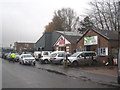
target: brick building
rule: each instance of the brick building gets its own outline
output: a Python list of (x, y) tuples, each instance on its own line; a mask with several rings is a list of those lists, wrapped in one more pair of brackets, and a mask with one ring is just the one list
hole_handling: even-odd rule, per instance
[(113, 58), (117, 58), (118, 48), (118, 32), (114, 31), (99, 30), (95, 30), (91, 29), (89, 31), (88, 29), (80, 39), (77, 45), (77, 49), (80, 51), (96, 51), (99, 57), (98, 58), (99, 62), (104, 63), (112, 59)]
[(75, 46), (77, 46), (77, 42), (80, 38), (81, 36), (67, 35), (63, 36), (62, 34), (55, 43), (54, 46), (54, 47), (56, 51), (65, 51), (70, 53), (74, 53), (75, 52), (77, 47)]
[(52, 51), (56, 50), (61, 51), (66, 51), (72, 53), (73, 53), (76, 48), (77, 44), (78, 39), (79, 40), (82, 35), (83, 34), (77, 33), (79, 32), (75, 32), (65, 31), (66, 32), (62, 31), (55, 31), (51, 32), (48, 32), (44, 33), (40, 39), (36, 42), (35, 47), (36, 50), (40, 50), (41, 49), (47, 51)]
[(30, 52), (34, 52), (34, 49), (35, 43), (30, 43), (24, 42), (26, 43), (22, 42), (15, 42), (14, 45), (15, 50), (18, 52), (24, 52), (25, 51)]

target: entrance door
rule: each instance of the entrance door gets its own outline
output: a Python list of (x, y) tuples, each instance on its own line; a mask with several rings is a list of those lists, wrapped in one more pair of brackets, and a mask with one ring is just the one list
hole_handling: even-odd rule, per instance
[(86, 46), (86, 51), (91, 51), (91, 46)]
[(66, 47), (59, 47), (59, 51), (66, 51)]
[(97, 52), (97, 45), (88, 45), (90, 46), (86, 46), (86, 51), (93, 51)]

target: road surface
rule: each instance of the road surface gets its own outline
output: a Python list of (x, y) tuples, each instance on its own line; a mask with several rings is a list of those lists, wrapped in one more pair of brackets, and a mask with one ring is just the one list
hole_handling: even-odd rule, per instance
[(79, 78), (68, 77), (66, 76), (53, 73), (43, 70), (37, 68), (33, 66), (23, 65), (18, 64), (20, 63), (12, 63), (12, 62), (10, 63), (6, 60), (3, 59), (2, 62), (2, 88), (109, 88), (107, 87), (111, 88), (109, 87), (111, 86), (103, 85), (93, 82), (89, 81), (85, 81)]

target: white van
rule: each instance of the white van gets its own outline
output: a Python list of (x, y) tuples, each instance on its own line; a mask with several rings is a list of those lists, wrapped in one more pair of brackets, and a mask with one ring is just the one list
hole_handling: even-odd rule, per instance
[(97, 64), (97, 56), (96, 52), (92, 51), (84, 51), (82, 52), (77, 52), (73, 54), (69, 57), (68, 56), (69, 62), (68, 63), (73, 66), (78, 66), (82, 64), (89, 64), (89, 65), (93, 64)]
[(35, 51), (34, 54), (35, 59), (38, 60), (39, 57), (37, 56), (42, 53), (40, 52), (42, 51)]

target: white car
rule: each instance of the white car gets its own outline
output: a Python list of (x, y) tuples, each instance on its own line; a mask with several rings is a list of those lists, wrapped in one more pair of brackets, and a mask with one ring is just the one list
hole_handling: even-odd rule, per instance
[(21, 54), (19, 58), (19, 63), (21, 64), (25, 64), (34, 65), (35, 67), (36, 61), (35, 63), (35, 58), (30, 54)]
[(16, 57), (15, 56), (15, 61), (19, 62), (17, 61), (19, 61), (19, 56), (21, 56), (17, 53), (15, 53)]
[(65, 59), (67, 54), (70, 55), (64, 51), (55, 51), (51, 53), (50, 58), (50, 62), (52, 63), (59, 64), (63, 64), (64, 60)]
[(41, 63), (42, 64), (46, 64), (50, 63), (50, 57), (51, 51), (42, 51), (41, 54), (41, 56), (39, 60)]

